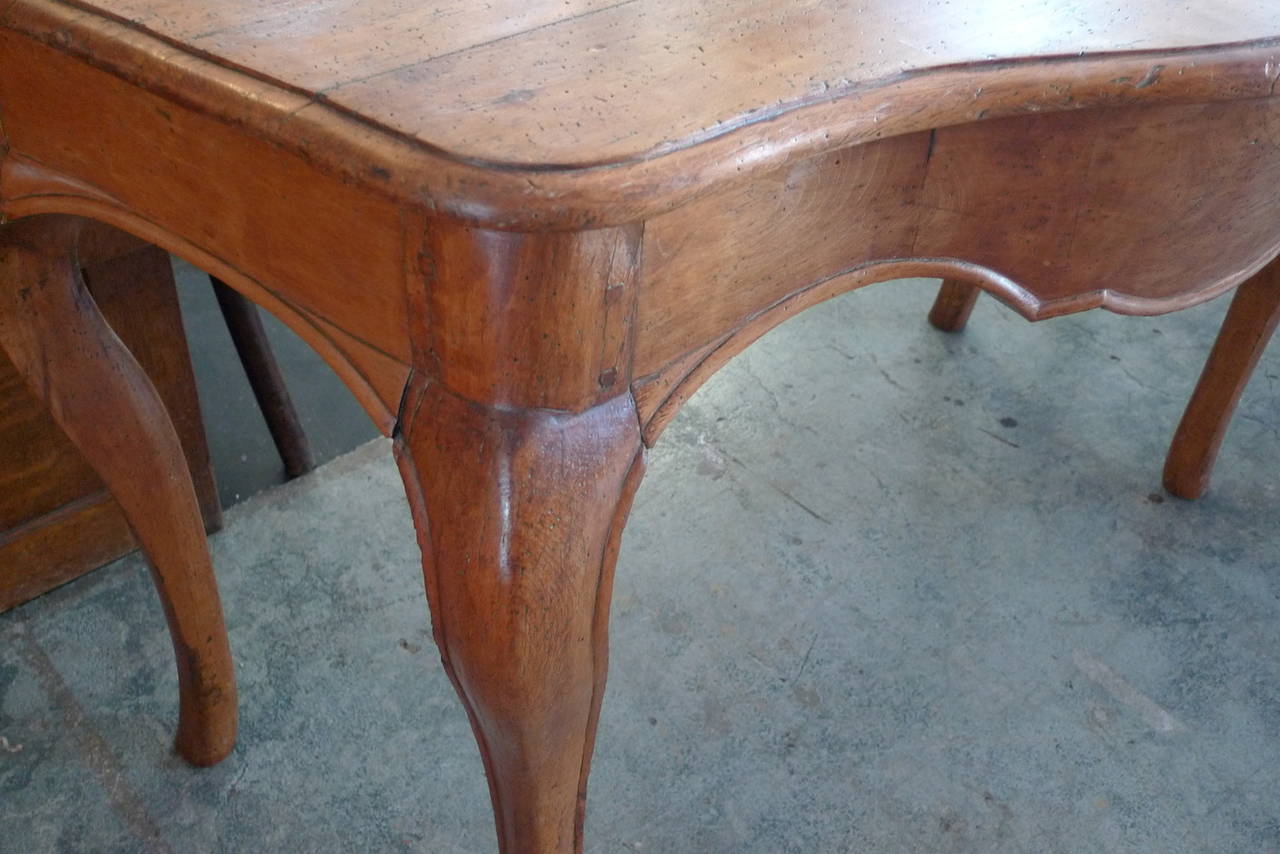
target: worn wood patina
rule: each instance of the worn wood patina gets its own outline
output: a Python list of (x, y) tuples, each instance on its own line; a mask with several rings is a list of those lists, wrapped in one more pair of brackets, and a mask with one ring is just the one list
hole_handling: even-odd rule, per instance
[[(664, 0), (521, 2), (298, 0), (10, 0), (0, 5), (0, 207), (5, 261), (6, 350), (58, 335), (61, 371), (95, 371), (82, 354), (104, 345), (90, 306), (74, 309), (69, 217), (102, 219), (182, 256), (282, 318), (329, 361), (396, 448), (419, 535), (437, 644), (471, 719), (489, 778), (502, 852), (581, 852), (586, 783), (605, 675), (609, 594), (619, 539), (646, 451), (689, 394), (753, 339), (805, 307), (869, 283), (913, 275), (949, 280), (933, 322), (959, 329), (979, 287), (1032, 320), (1098, 307), (1129, 314), (1183, 309), (1245, 283), (1171, 457), (1169, 483), (1187, 495), (1203, 480), (1234, 400), (1275, 321), (1275, 258), (1280, 251), (1280, 7), (1270, 0), (1118, 3), (1100, 0), (783, 2)], [(140, 426), (124, 450), (136, 477), (184, 476), (163, 438), (168, 421), (137, 382), (99, 400), (97, 417)], [(233, 690), (216, 645), (187, 659), (183, 721), (209, 727), (209, 738), (183, 741), (199, 761), (225, 748), (230, 706), (188, 701), (195, 686)], [(184, 498), (152, 559), (196, 529), (194, 504)], [(32, 310), (19, 294), (24, 276), (64, 282)], [(180, 651), (185, 607), (217, 611), (213, 597), (171, 599)], [(36, 347), (26, 369), (33, 384), (48, 373)]]

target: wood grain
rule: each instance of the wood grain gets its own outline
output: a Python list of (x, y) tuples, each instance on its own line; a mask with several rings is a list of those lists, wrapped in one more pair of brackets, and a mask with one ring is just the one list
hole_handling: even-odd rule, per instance
[[(150, 22), (145, 29), (113, 19), (107, 2), (96, 13), (53, 0), (14, 0), (0, 28), (82, 59), (147, 91), (234, 125), (302, 158), (322, 172), (474, 222), (505, 229), (621, 225), (672, 208), (718, 186), (748, 179), (809, 156), (869, 140), (998, 116), (1125, 104), (1210, 101), (1269, 96), (1280, 72), (1280, 12), (1261, 0), (1221, 0), (1208, 13), (1174, 5), (1157, 15), (1116, 15), (1104, 1), (1027, 3), (1032, 23), (1016, 39), (985, 16), (939, 6), (927, 29), (974, 37), (958, 50), (937, 48), (930, 62), (906, 69), (883, 63), (892, 45), (928, 34), (847, 27), (820, 44), (834, 53), (814, 52), (804, 13), (781, 1), (762, 6), (761, 33), (777, 33), (776, 44), (732, 45), (737, 29), (707, 38), (727, 41), (723, 91), (749, 105), (742, 114), (684, 83), (704, 77), (703, 59), (669, 57), (644, 28), (635, 59), (663, 72), (628, 77), (616, 50), (596, 49), (593, 16), (564, 20), (566, 41), (546, 42), (553, 25), (477, 50), (500, 66), (526, 46), (531, 53), (572, 48), (585, 57), (580, 80), (533, 99), (515, 77), (499, 99), (440, 86), (464, 81), (439, 69), (386, 91), (377, 77), (350, 83), (374, 87), (367, 96), (348, 102), (291, 84), (258, 59), (249, 67), (188, 44), (180, 21)], [(505, 160), (503, 152), (450, 141), (475, 129), (479, 138), (492, 137), (524, 160)], [(707, 11), (732, 14), (708, 3), (683, 10), (663, 7), (680, 22)], [(755, 79), (758, 70), (791, 63), (793, 56), (802, 62), (782, 78)], [(589, 157), (555, 141), (566, 134), (593, 141)], [(605, 12), (644, 11), (659, 0), (634, 0)], [(195, 2), (174, 17), (195, 21), (211, 4)], [(863, 5), (894, 16), (902, 10), (888, 0)], [(667, 73), (677, 74), (681, 83), (658, 90), (638, 82), (662, 83)], [(1056, 33), (1072, 33), (1066, 53), (1054, 53)], [(1092, 11), (1104, 16), (1106, 27), (1078, 26)], [(435, 58), (445, 63), (461, 62), (471, 48)], [(688, 90), (683, 110), (662, 99)], [(605, 114), (593, 109), (612, 95), (619, 103)], [(501, 112), (501, 137), (483, 130)], [(435, 96), (447, 102), (440, 113), (421, 101)], [(283, 41), (271, 47), (276, 57), (293, 50)], [(683, 137), (679, 121), (702, 130)], [(614, 137), (623, 147), (606, 154)], [(894, 24), (919, 23), (901, 16)]]
[[(180, 107), (54, 50), (0, 28), (0, 50), (6, 57), (0, 95), (9, 147), (52, 173), (92, 177), (93, 190), (137, 216), (176, 232), (242, 274), (287, 297), (290, 304), (329, 320), (341, 319), (347, 333), (407, 361), (406, 343), (404, 306), (400, 293), (364, 283), (395, 280), (399, 274), (400, 216), (394, 205), (340, 181), (321, 177), (304, 158), (283, 156), (279, 149), (235, 126)], [(94, 91), (93, 109), (85, 109), (80, 92)], [(218, 274), (233, 287), (238, 280)], [(83, 139), (94, 139), (97, 145), (81, 145)], [(200, 207), (184, 200), (202, 198)], [(38, 184), (25, 192), (40, 193)]]
[(876, 0), (822, 3), (655, 0), (415, 4), (405, 0), (269, 0), (12, 0), (0, 15), (0, 213), (9, 218), (56, 212), (102, 217), (188, 258), (287, 320), (332, 363), (395, 443), (419, 535), (437, 642), (481, 744), (504, 852), (580, 852), (584, 790), (603, 681), (609, 581), (627, 505), (648, 445), (698, 385), (759, 335), (822, 299), (887, 278), (926, 275), (974, 283), (1033, 319), (1097, 307), (1132, 313), (1176, 310), (1230, 289), (1277, 256), (1280, 164), (1280, 8), (1268, 0), (1120, 5), (1102, 0), (1036, 0), (994, 8), (975, 0)]
[(1003, 119), (938, 130), (921, 201), (924, 211), (914, 248), (918, 255), (957, 257), (999, 271), (1029, 293), (1012, 303), (1033, 320), (1100, 306), (1125, 314), (1155, 314), (1177, 309), (1220, 293), (1243, 280), (1280, 251), (1280, 234), (1271, 224), (1277, 216), (1275, 187), (1280, 180), (1280, 100), (1269, 98), (1241, 102), (1059, 113), (1027, 119)]
[(136, 542), (120, 506), (108, 492), (100, 488), (0, 534), (0, 564), (4, 569), (0, 576), (0, 612), (24, 603), (136, 549)]
[[(140, 236), (212, 274), (232, 286), (287, 325), (318, 353), (345, 383), (377, 427), (388, 436), (391, 432), (409, 368), (406, 362), (396, 358), (305, 309), (292, 304), (248, 274), (176, 232), (160, 226), (124, 206), (122, 202), (96, 188), (18, 155), (0, 161), (0, 186), (7, 195), (0, 199), (0, 211), (13, 218), (52, 213), (72, 214), (107, 223)], [(410, 348), (406, 332), (387, 336), (392, 345), (405, 351)], [(383, 262), (388, 269), (394, 267), (398, 279), (404, 266)], [(302, 270), (310, 270), (309, 262), (303, 262)], [(160, 187), (162, 192), (175, 188)]]
[(108, 327), (84, 287), (74, 249), (81, 222), (72, 217), (50, 216), (29, 218), (0, 230), (0, 343), (18, 371), (116, 498), (151, 564), (155, 585), (167, 618), (178, 667), (180, 707), (176, 747), (193, 764), (213, 764), (225, 757), (235, 743), (236, 695), (230, 651), (196, 497), (182, 449), (163, 404), (145, 373)]
[[(1034, 0), (987, 14), (937, 0), (869, 0), (827, 3), (636, 0), (629, 2), (506, 2), (477, 15), (461, 0), (426, 6), (393, 0), (311, 3), (302, 15), (296, 3), (276, 3), (263, 15), (255, 3), (158, 3), (135, 0), (94, 0), (79, 4), (143, 28), (169, 41), (309, 94), (323, 92), (325, 101), (464, 160), (503, 163), (574, 165), (635, 160), (881, 83), (947, 66), (994, 64), (995, 59), (1123, 52), (1242, 42), (1280, 33), (1280, 11), (1264, 0), (1220, 0), (1212, 4), (1163, 4), (1159, 13), (1127, 14), (1109, 0)], [(1153, 65), (1127, 85), (1159, 86), (1162, 73)]]
[(76, 453), (67, 453), (69, 446), (36, 398), (29, 392), (23, 379), (4, 354), (0, 352), (0, 457), (0, 530), (9, 531), (29, 520), (47, 514), (85, 494), (99, 489), (99, 482), (91, 467)]
[(528, 234), (489, 231), (432, 221), (424, 225), (424, 238), (417, 260), (420, 280), (414, 288), (419, 325), (415, 326), (419, 366), (460, 396), (486, 404), (581, 411), (626, 390), (631, 369), (633, 321), (642, 234), (638, 228)]

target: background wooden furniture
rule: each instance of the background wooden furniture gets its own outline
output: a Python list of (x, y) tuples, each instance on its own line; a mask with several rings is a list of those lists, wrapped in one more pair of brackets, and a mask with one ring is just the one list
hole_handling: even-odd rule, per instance
[[(137, 547), (119, 506), (37, 399), (22, 385), (22, 378), (0, 350), (0, 613), (118, 558)], [(207, 533), (221, 529), (222, 515), (168, 253), (122, 231), (95, 223), (82, 237), (80, 258), (87, 286), (100, 310), (155, 384), (173, 420), (191, 470)], [(315, 467), (310, 447), (254, 305), (213, 278), (212, 285), (233, 342), (289, 478), (300, 476)]]
[[(132, 551), (137, 545), (118, 504), (39, 401), (23, 386), (22, 377), (0, 350), (0, 611), (6, 610)], [(221, 512), (168, 253), (116, 229), (96, 225), (84, 236), (80, 258), (93, 299), (157, 387), (179, 433), (207, 531), (221, 528)]]
[[(898, 277), (935, 276), (977, 284), (1032, 320), (1100, 307), (1134, 314), (1177, 310), (1223, 293), (1262, 271), (1280, 252), (1280, 7), (1255, 0), (1125, 7), (1097, 0), (1042, 0), (994, 8), (979, 2), (815, 4), (670, 1), (404, 4), (390, 0), (325, 4), (140, 0), (12, 0), (0, 14), (0, 103), (7, 153), (0, 166), (0, 242), (11, 275), (41, 282), (38, 308), (0, 292), (0, 343), (23, 356), (28, 385), (44, 391), (43, 351), (55, 323), (76, 329), (77, 344), (54, 350), (66, 372), (47, 397), (55, 408), (103, 370), (82, 351), (103, 349), (126, 379), (95, 411), (127, 425), (135, 465), (163, 478), (180, 471), (163, 408), (81, 304), (70, 256), (79, 217), (106, 220), (172, 250), (280, 316), (329, 361), (395, 446), (418, 533), (437, 645), (472, 722), (488, 776), (502, 851), (581, 852), (587, 780), (606, 674), (609, 595), (620, 535), (651, 444), (688, 396), (733, 355), (793, 313), (850, 289)], [(231, 681), (207, 564), (181, 530), (198, 539), (193, 498), (173, 487), (166, 528), (153, 531), (152, 556), (184, 677), (179, 738), (189, 758), (210, 762), (229, 746)], [(128, 497), (137, 478), (106, 455), (117, 488)], [(71, 431), (85, 412), (62, 412)]]
[(194, 765), (213, 764), (226, 756), (234, 742), (237, 712), (233, 667), (197, 498), (179, 437), (160, 397), (144, 370), (107, 324), (86, 288), (78, 256), (85, 221), (70, 217), (37, 217), (5, 226), (0, 237), (0, 340), (16, 371), (110, 491), (149, 562), (154, 584), (169, 626), (178, 671), (179, 717), (175, 742), (177, 750)]

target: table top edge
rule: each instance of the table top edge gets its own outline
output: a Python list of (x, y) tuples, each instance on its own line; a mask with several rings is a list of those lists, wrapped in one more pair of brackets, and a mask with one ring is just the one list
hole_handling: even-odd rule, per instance
[(601, 162), (507, 162), (468, 157), (384, 125), (325, 100), (322, 94), (303, 91), (176, 45), (142, 29), (60, 0), (12, 0), (0, 10), (0, 26), (86, 61), (111, 74), (293, 148), (299, 148), (325, 168), (369, 184), (371, 188), (465, 221), (502, 229), (541, 230), (597, 227), (644, 219), (723, 185), (828, 151), (901, 134), (1015, 114), (1179, 101), (1203, 102), (1280, 96), (1280, 35), (1229, 44), (1092, 54), (1030, 57), (926, 68), (855, 85), (822, 97), (776, 105), (733, 123), (659, 148)]

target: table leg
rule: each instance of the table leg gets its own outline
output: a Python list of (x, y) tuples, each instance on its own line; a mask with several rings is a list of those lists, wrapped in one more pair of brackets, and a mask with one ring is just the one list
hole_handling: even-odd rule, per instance
[(1215, 459), (1241, 395), (1280, 319), (1280, 259), (1276, 259), (1237, 289), (1220, 331), (1173, 439), (1164, 467), (1164, 485), (1169, 492), (1184, 499), (1195, 499), (1203, 494), (1209, 483)]
[(289, 479), (300, 477), (315, 468), (314, 458), (306, 435), (273, 352), (256, 305), (217, 278), (210, 276), (211, 285), (234, 346)]
[(619, 537), (644, 465), (638, 422), (629, 393), (578, 414), (486, 407), (460, 399), (428, 380), (415, 379), (409, 390), (396, 450), (418, 530), (435, 636), (446, 669), (469, 714), (488, 777), (501, 851), (505, 854), (564, 854), (581, 851), (586, 782), (606, 672), (608, 610)]
[(975, 305), (981, 290), (976, 286), (961, 281), (948, 279), (943, 281), (928, 318), (932, 325), (942, 331), (955, 332), (963, 330)]
[(82, 220), (64, 216), (37, 216), (0, 227), (0, 343), (25, 381), (116, 498), (151, 565), (153, 578), (167, 618), (178, 665), (180, 704), (176, 749), (192, 764), (210, 765), (224, 758), (233, 747), (236, 727), (236, 692), (229, 646), (197, 501), (181, 445), (158, 394), (136, 361), (108, 326), (85, 288), (75, 253)]

